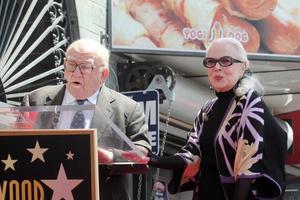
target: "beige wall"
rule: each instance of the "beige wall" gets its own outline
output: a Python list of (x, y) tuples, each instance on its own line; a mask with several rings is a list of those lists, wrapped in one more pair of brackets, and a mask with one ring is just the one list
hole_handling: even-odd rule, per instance
[(80, 33), (80, 38), (89, 38), (94, 39), (100, 41), (100, 35), (101, 31), (105, 33), (106, 25), (106, 4), (107, 6), (106, 0), (75, 0), (78, 18), (78, 22)]

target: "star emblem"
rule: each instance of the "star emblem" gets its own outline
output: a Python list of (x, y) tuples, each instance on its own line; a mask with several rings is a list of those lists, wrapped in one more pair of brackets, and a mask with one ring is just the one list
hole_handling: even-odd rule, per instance
[(15, 171), (14, 164), (15, 162), (16, 164), (17, 160), (12, 160), (10, 154), (8, 154), (8, 158), (5, 160), (0, 160), (5, 164), (5, 168), (4, 171), (5, 171), (10, 168), (11, 169), (14, 171)]
[(84, 179), (69, 179), (67, 178), (63, 164), (61, 164), (60, 167), (58, 175), (56, 180), (40, 180), (46, 185), (53, 190), (52, 200), (58, 200), (63, 199), (70, 200), (74, 200), (73, 193), (72, 195), (72, 190), (80, 184), (83, 180)]
[(47, 148), (41, 148), (38, 141), (37, 140), (34, 148), (27, 148), (28, 151), (32, 153), (32, 158), (31, 163), (37, 159), (39, 159), (43, 162), (45, 162), (43, 154), (49, 149)]
[(67, 160), (73, 160), (75, 154), (71, 152), (71, 150), (69, 150), (69, 152), (65, 155), (67, 156)]

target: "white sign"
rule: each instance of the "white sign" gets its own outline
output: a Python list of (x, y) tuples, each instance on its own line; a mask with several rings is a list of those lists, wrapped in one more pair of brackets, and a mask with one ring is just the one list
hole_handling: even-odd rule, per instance
[(148, 125), (149, 131), (148, 129), (148, 134), (151, 144), (152, 149), (152, 153), (157, 154), (159, 153), (159, 94), (157, 90), (148, 90), (146, 91), (140, 91), (124, 92), (125, 95), (140, 103), (143, 109), (144, 107), (145, 119), (147, 123), (148, 121)]

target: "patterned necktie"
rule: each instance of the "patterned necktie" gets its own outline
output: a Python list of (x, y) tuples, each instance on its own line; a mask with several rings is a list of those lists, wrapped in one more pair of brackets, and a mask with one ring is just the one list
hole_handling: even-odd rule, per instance
[[(76, 112), (71, 123), (70, 128), (78, 129), (79, 128), (84, 128), (85, 126), (85, 119), (83, 111), (82, 112), (81, 110)], [(76, 100), (77, 104), (79, 105), (83, 105), (86, 100), (85, 99), (83, 100)]]

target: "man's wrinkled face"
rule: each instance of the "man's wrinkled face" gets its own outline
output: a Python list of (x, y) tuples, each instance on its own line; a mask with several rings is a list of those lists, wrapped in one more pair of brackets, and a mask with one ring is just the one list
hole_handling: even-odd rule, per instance
[(104, 67), (104, 63), (101, 58), (97, 57), (94, 52), (79, 52), (81, 51), (74, 48), (70, 48), (67, 52), (65, 63), (65, 72), (64, 76), (67, 81), (66, 86), (67, 90), (77, 99), (85, 99), (94, 94), (101, 87), (105, 80), (102, 74)]
[[(231, 90), (242, 76), (245, 70), (245, 63), (243, 62), (234, 62), (229, 66), (223, 67), (217, 62), (215, 66), (210, 68), (206, 68), (208, 76), (209, 81), (215, 91), (220, 92), (225, 92)], [(239, 52), (229, 44), (219, 43), (217, 43), (212, 46), (211, 47), (207, 53), (206, 57), (217, 59), (219, 59), (225, 56), (226, 56), (230, 57), (234, 59), (241, 60), (240, 52)]]

